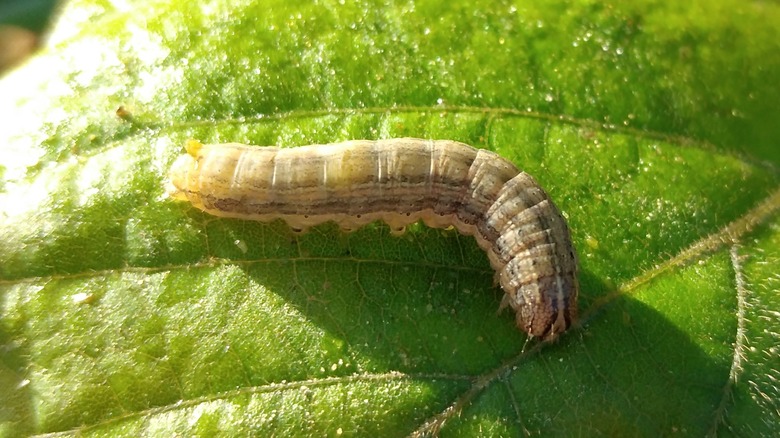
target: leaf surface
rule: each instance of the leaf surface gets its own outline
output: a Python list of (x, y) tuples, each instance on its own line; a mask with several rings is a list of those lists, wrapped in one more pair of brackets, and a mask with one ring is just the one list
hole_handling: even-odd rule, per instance
[[(383, 2), (175, 1), (139, 2), (131, 7), (95, 0), (68, 2), (41, 54), (0, 81), (0, 212), (0, 433), (8, 436), (58, 432), (93, 435), (352, 435), (363, 436), (448, 435), (770, 435), (779, 428), (780, 331), (780, 153), (780, 88), (780, 10), (774, 3), (649, 1), (613, 4), (584, 1), (529, 3), (493, 1), (476, 8), (466, 1)], [(285, 146), (404, 136), (453, 139), (498, 152), (538, 179), (568, 218), (580, 260), (581, 324), (553, 344), (527, 343), (509, 311), (496, 315), (502, 292), (492, 286), (492, 270), (472, 238), (415, 224), (400, 238), (378, 223), (345, 235), (332, 222), (297, 236), (281, 221), (268, 224), (214, 218), (164, 196), (168, 169), (187, 139)]]

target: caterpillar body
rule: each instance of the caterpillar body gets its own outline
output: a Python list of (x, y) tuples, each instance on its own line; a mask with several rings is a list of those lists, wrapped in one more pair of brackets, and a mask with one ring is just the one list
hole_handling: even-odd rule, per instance
[(517, 326), (533, 337), (552, 340), (571, 326), (577, 317), (577, 261), (567, 224), (557, 208), (535, 180), (495, 153), (454, 141), (402, 138), (373, 141), (366, 140), (288, 148), (250, 146), (234, 143), (205, 145), (192, 139), (186, 144), (187, 153), (179, 157), (171, 168), (168, 192), (174, 198), (188, 201), (197, 208), (216, 216), (263, 221), (282, 219), (297, 231), (328, 221), (334, 221), (347, 231), (377, 220), (384, 221), (396, 232), (421, 219), (429, 227), (444, 228), (453, 226), (461, 233), (474, 236), (480, 247), (485, 250), (505, 293), (500, 307), (510, 306), (515, 310)]

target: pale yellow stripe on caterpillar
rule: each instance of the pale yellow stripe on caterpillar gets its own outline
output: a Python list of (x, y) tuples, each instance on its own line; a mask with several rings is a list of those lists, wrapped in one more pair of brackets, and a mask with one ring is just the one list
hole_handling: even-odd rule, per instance
[(303, 231), (322, 222), (334, 221), (348, 231), (377, 220), (384, 221), (396, 232), (421, 219), (427, 226), (439, 228), (453, 227), (463, 234), (473, 235), (481, 248), (485, 250), (505, 294), (502, 304), (514, 308), (518, 327), (534, 337), (552, 341), (576, 321), (578, 289), (577, 261), (567, 224), (556, 206), (534, 179), (497, 154), (454, 141), (400, 138), (382, 140), (356, 140), (333, 144), (285, 148), (250, 146), (234, 143), (205, 145), (192, 139), (186, 143), (187, 154), (180, 156), (171, 168), (168, 192), (174, 198), (188, 201), (197, 208), (213, 215), (266, 222), (282, 218), (293, 230)]

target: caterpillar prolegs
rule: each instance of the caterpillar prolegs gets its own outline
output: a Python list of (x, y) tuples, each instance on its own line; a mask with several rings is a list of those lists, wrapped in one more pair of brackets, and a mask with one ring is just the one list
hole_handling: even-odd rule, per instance
[(577, 261), (566, 222), (546, 193), (533, 178), (493, 152), (478, 149), (456, 141), (401, 138), (373, 141), (366, 140), (288, 148), (250, 146), (234, 143), (204, 145), (191, 139), (186, 145), (187, 153), (177, 159), (171, 168), (169, 194), (174, 198), (189, 201), (197, 208), (216, 216), (262, 221), (283, 219), (294, 229), (301, 230), (328, 221), (334, 221), (347, 231), (381, 219), (396, 231), (421, 219), (429, 227), (444, 228), (453, 226), (461, 233), (474, 236), (487, 255), (505, 293), (501, 306), (509, 305), (515, 310), (517, 326), (532, 336), (552, 340), (572, 325), (577, 316)]

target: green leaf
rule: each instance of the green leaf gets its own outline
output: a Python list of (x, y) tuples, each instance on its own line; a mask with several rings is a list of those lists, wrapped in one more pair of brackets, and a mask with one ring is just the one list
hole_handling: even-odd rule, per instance
[[(62, 432), (89, 435), (427, 435), (706, 435), (770, 436), (780, 428), (780, 216), (780, 87), (780, 8), (773, 2), (708, 1), (570, 2), (425, 2), (155, 1), (130, 5), (94, 0), (68, 2), (41, 53), (0, 81), (0, 411), (0, 435)], [(377, 223), (348, 235), (329, 223), (298, 237), (281, 221), (268, 224), (214, 218), (164, 196), (166, 172), (187, 139), (285, 146), (401, 136), (453, 139), (496, 151), (536, 177), (566, 214), (580, 258), (581, 324), (550, 345), (527, 341), (508, 311), (496, 316), (502, 292), (492, 286), (492, 271), (473, 239), (416, 225), (399, 238)]]

